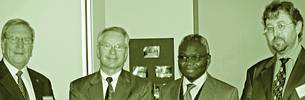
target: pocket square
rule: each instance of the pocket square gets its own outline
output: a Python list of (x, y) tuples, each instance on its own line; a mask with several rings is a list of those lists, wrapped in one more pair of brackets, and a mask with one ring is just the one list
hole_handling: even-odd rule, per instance
[(43, 96), (43, 98), (42, 96), (43, 100), (54, 100), (52, 96)]
[(295, 89), (299, 97), (300, 98), (305, 97), (305, 84), (304, 84), (300, 86)]

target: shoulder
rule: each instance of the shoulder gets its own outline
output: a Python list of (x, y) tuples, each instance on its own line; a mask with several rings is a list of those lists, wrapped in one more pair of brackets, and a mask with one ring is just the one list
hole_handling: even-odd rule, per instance
[(237, 89), (237, 88), (225, 82), (211, 76), (209, 76), (206, 82), (210, 81), (210, 82), (214, 84), (215, 88), (218, 88), (222, 90), (232, 90)]
[(152, 83), (149, 79), (145, 78), (141, 78), (130, 73), (130, 72), (123, 70), (122, 69), (122, 73), (121, 73), (124, 77), (130, 79), (128, 80), (135, 84), (139, 85), (143, 85), (152, 84)]
[(167, 91), (168, 90), (169, 91), (173, 89), (179, 89), (180, 86), (182, 82), (182, 78), (179, 78), (179, 79), (168, 82), (167, 84), (161, 87), (162, 92), (163, 91)]
[(258, 69), (261, 70), (265, 67), (265, 65), (269, 63), (273, 58), (274, 57), (268, 57), (270, 58), (266, 58), (256, 63), (248, 69), (248, 72), (253, 72), (253, 71)]
[(85, 76), (84, 76), (75, 80), (74, 80), (70, 83), (71, 87), (72, 85), (78, 87), (82, 87), (88, 85), (89, 85), (90, 81), (91, 81), (95, 78), (98, 78), (99, 76), (99, 72), (96, 72), (89, 75)]

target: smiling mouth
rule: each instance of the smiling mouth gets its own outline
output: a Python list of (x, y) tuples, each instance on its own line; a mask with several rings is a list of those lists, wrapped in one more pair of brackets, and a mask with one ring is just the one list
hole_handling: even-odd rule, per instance
[(16, 52), (13, 54), (20, 55), (24, 55), (24, 53), (22, 52)]
[(187, 71), (185, 72), (191, 73), (195, 71), (196, 70), (190, 69), (188, 69), (184, 71)]

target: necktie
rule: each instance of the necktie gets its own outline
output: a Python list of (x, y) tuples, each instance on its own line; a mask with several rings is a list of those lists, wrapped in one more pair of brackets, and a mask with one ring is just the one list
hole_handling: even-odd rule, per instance
[(18, 85), (25, 99), (26, 100), (30, 100), (29, 97), (27, 90), (21, 77), (21, 75), (24, 73), (22, 71), (18, 71), (16, 74), (18, 78)]
[(108, 88), (107, 88), (105, 100), (113, 100), (111, 99), (112, 97), (114, 92), (111, 82), (114, 80), (110, 77), (107, 77), (106, 80), (108, 84)]
[(192, 97), (190, 92), (191, 90), (192, 89), (197, 85), (191, 84), (187, 84), (187, 89), (185, 94), (184, 95), (184, 100), (192, 100)]
[(272, 91), (273, 95), (273, 100), (283, 100), (282, 93), (283, 95), (283, 90), (286, 78), (286, 68), (285, 64), (288, 62), (289, 58), (281, 58), (280, 60), (282, 64), (281, 64), (279, 72), (276, 74), (275, 81), (274, 79), (272, 86), (273, 84), (272, 88), (273, 87)]

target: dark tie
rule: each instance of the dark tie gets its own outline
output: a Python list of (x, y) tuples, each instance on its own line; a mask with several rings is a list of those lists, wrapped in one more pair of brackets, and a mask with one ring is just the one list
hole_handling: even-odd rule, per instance
[(283, 91), (283, 90), (286, 78), (286, 68), (285, 64), (288, 62), (289, 58), (282, 58), (280, 59), (281, 63), (280, 69), (279, 71), (276, 75), (275, 80), (274, 79), (272, 86), (273, 84), (272, 94), (273, 92), (273, 100), (283, 100), (283, 95), (282, 97)]
[(21, 75), (24, 73), (22, 71), (18, 71), (16, 74), (18, 78), (18, 85), (25, 99), (26, 100), (30, 100), (29, 97), (27, 90), (21, 77)]
[(106, 80), (108, 84), (108, 87), (106, 93), (105, 100), (112, 100), (113, 95), (114, 91), (111, 83), (113, 80), (111, 77), (107, 77)]
[(192, 89), (197, 85), (191, 84), (187, 84), (187, 89), (185, 94), (184, 95), (184, 100), (192, 100), (192, 97), (190, 92), (191, 90)]

